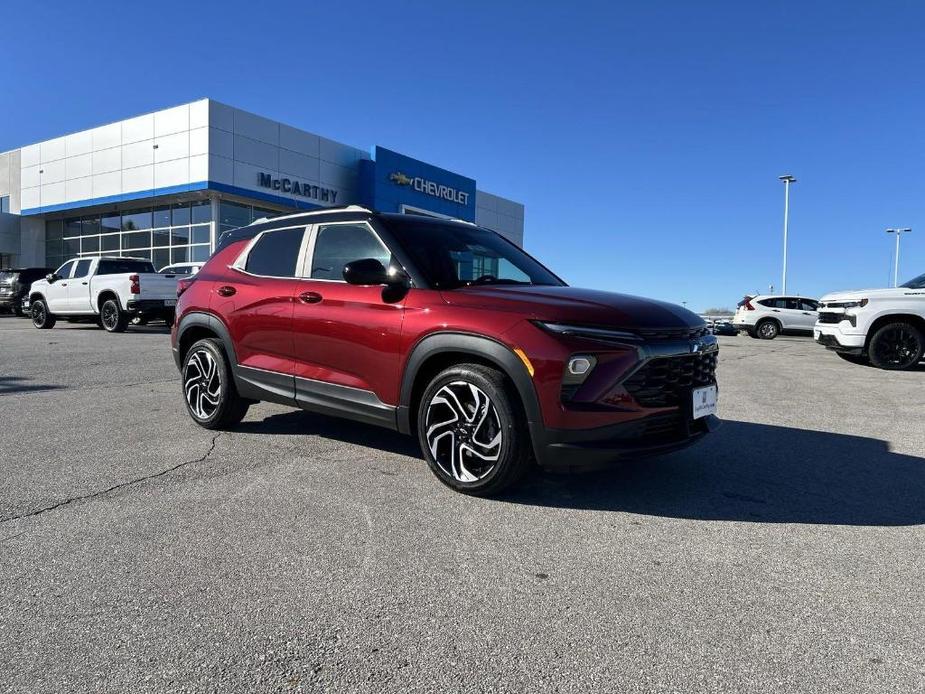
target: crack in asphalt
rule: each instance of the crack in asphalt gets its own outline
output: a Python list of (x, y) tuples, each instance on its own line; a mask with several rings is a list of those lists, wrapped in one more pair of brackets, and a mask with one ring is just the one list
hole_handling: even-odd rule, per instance
[(0, 524), (40, 515), (71, 504), (75, 502), (97, 498), (121, 489), (161, 477), (188, 465), (204, 462), (214, 452), (218, 438), (222, 435), (222, 431), (213, 436), (209, 448), (202, 456), (191, 460), (184, 461), (163, 470), (120, 483), (99, 491), (75, 496), (36, 510), (8, 517), (0, 518)]

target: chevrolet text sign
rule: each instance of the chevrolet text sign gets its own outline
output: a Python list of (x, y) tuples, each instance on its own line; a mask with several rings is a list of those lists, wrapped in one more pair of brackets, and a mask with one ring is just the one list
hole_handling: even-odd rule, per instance
[(407, 185), (419, 192), (424, 193), (451, 202), (463, 205), (468, 205), (469, 193), (455, 189), (449, 186), (437, 183), (418, 176), (410, 177), (400, 172), (394, 172), (389, 175), (389, 180), (399, 185)]

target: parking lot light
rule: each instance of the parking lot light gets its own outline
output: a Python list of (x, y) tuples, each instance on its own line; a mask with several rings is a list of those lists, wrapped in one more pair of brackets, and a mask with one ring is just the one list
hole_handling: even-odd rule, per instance
[(783, 225), (783, 258), (782, 281), (782, 293), (787, 294), (787, 258), (788, 236), (789, 214), (789, 193), (790, 185), (796, 182), (796, 178), (788, 173), (777, 178), (785, 184), (784, 224)]
[(900, 250), (900, 237), (902, 233), (907, 233), (913, 230), (910, 228), (888, 228), (885, 232), (895, 234), (895, 245), (894, 268), (894, 280), (893, 287), (898, 287), (899, 256)]

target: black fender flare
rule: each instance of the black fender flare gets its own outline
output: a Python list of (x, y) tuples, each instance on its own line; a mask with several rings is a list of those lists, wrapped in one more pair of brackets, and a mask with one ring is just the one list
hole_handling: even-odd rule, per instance
[(177, 329), (177, 339), (173, 349), (175, 361), (179, 369), (182, 369), (181, 357), (179, 351), (179, 347), (186, 332), (192, 328), (199, 327), (205, 328), (217, 335), (222, 342), (232, 370), (236, 375), (238, 363), (233, 343), (227, 328), (222, 321), (209, 313), (196, 311), (185, 314), (179, 322)]
[(519, 394), (527, 419), (528, 426), (535, 445), (543, 421), (538, 396), (530, 375), (521, 359), (507, 346), (493, 339), (480, 335), (458, 332), (440, 332), (431, 334), (421, 339), (410, 352), (403, 370), (397, 419), (398, 428), (402, 433), (411, 434), (412, 398), (416, 378), (421, 368), (431, 357), (444, 353), (460, 353), (471, 354), (494, 364), (508, 376)]

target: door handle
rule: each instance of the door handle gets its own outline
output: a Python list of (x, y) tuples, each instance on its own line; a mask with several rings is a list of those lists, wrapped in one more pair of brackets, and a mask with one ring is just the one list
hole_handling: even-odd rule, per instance
[(311, 291), (306, 291), (299, 294), (299, 299), (304, 303), (313, 304), (321, 302), (323, 298), (321, 294)]
[(82, 285), (87, 285), (88, 283), (89, 282), (86, 281), (82, 282)]
[(61, 284), (62, 287), (66, 287), (68, 283), (64, 282), (62, 283)]
[(218, 288), (217, 292), (220, 296), (225, 297), (230, 297), (236, 293), (236, 289), (232, 286), (225, 285)]
[(772, 312), (780, 312), (780, 310), (776, 309), (772, 309)]

